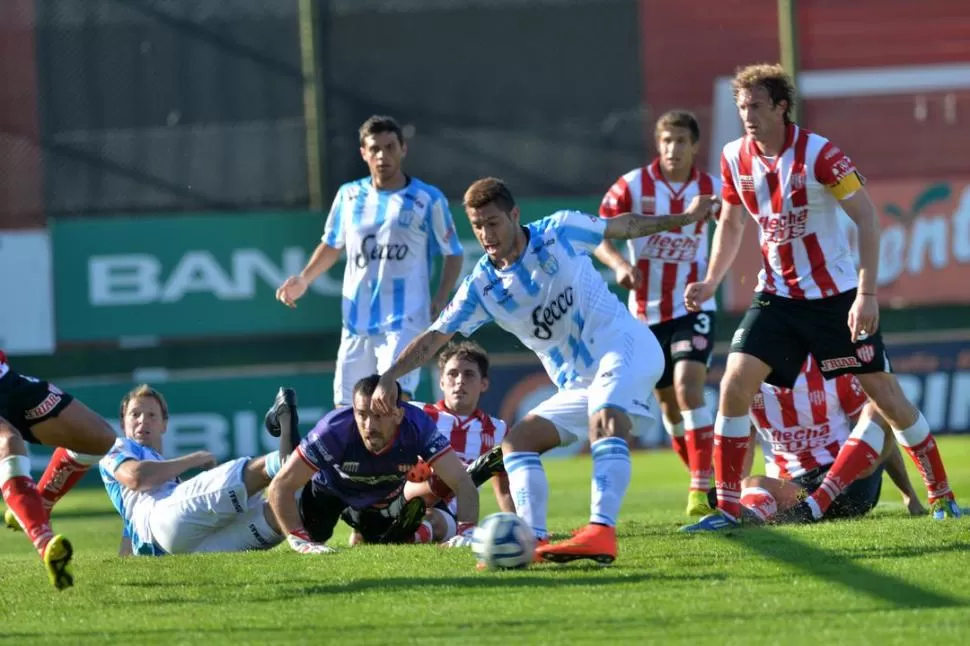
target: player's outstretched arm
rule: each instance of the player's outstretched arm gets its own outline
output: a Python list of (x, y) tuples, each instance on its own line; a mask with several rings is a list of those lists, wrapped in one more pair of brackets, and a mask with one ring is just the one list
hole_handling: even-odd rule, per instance
[(624, 240), (647, 236), (660, 232), (702, 221), (712, 217), (719, 202), (719, 198), (712, 196), (696, 196), (691, 202), (683, 215), (665, 215), (645, 216), (634, 213), (624, 213), (608, 219), (603, 236), (607, 239), (620, 239)]
[(859, 260), (858, 287), (856, 301), (850, 310), (848, 324), (852, 332), (852, 341), (864, 339), (866, 335), (874, 333), (879, 327), (879, 311), (876, 296), (876, 281), (878, 270), (881, 229), (878, 217), (874, 204), (865, 189), (861, 188), (840, 201), (840, 205), (857, 226), (858, 234)]
[(314, 251), (302, 272), (298, 275), (288, 277), (276, 292), (276, 299), (289, 307), (296, 307), (296, 301), (303, 296), (311, 283), (321, 274), (332, 268), (339, 258), (342, 250), (329, 245), (325, 242), (321, 242)]
[(508, 475), (504, 472), (496, 474), (492, 478), (492, 484), (497, 503), (501, 512), (515, 513), (515, 508), (513, 499), (511, 495)]
[(462, 270), (464, 256), (458, 255), (449, 255), (444, 257), (438, 286), (435, 294), (432, 299), (431, 308), (431, 318), (435, 319), (447, 304), (450, 295), (454, 289)]
[(303, 526), (296, 500), (296, 495), (312, 477), (316, 471), (302, 459), (288, 459), (267, 489), (267, 500), (291, 548), (298, 552), (306, 554), (331, 553), (335, 551), (323, 544), (313, 542)]
[(173, 479), (194, 468), (213, 468), (217, 463), (214, 455), (207, 451), (198, 451), (176, 459), (158, 461), (152, 460), (127, 460), (117, 467), (114, 477), (125, 487), (134, 491), (149, 491)]
[(390, 414), (396, 405), (397, 400), (396, 381), (411, 371), (424, 365), (453, 337), (455, 333), (445, 333), (429, 329), (419, 335), (408, 344), (395, 361), (382, 376), (371, 398), (371, 408), (379, 414)]

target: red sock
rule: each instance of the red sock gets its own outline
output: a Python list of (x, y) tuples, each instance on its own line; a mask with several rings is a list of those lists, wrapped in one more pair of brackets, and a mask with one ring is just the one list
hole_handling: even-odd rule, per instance
[(773, 495), (766, 489), (759, 487), (752, 487), (743, 490), (740, 501), (742, 506), (750, 510), (763, 522), (768, 522), (777, 512), (777, 502)]
[(413, 536), (412, 542), (416, 544), (425, 544), (431, 542), (433, 536), (432, 525), (427, 521), (423, 521)]
[(66, 449), (58, 447), (54, 452), (37, 486), (41, 493), (45, 506), (48, 510), (52, 509), (57, 502), (80, 481), (92, 465), (83, 464), (74, 459)]
[(0, 487), (4, 501), (13, 512), (29, 538), (42, 556), (45, 547), (53, 535), (49, 523), (49, 516), (42, 499), (32, 479), (28, 476), (13, 476), (6, 480)]
[(723, 512), (735, 519), (739, 519), (741, 512), (740, 498), (744, 461), (750, 442), (748, 427), (749, 422), (747, 417), (739, 418), (725, 418), (725, 426), (731, 425), (739, 427), (735, 436), (715, 434), (714, 441), (713, 457), (718, 508)]
[(864, 440), (851, 436), (841, 448), (832, 467), (828, 471), (823, 481), (816, 491), (810, 496), (818, 506), (820, 512), (824, 514), (834, 500), (847, 487), (857, 480), (860, 474), (878, 462), (880, 452)]
[(675, 450), (686, 467), (690, 470), (690, 464), (688, 444), (686, 436), (677, 436), (671, 435), (671, 447)]
[(711, 482), (714, 439), (713, 421), (711, 411), (705, 407), (683, 412), (683, 420), (691, 480), (690, 491), (708, 492)]
[(904, 447), (918, 468), (928, 492), (928, 497), (930, 504), (940, 499), (950, 499), (954, 497), (949, 487), (946, 473), (943, 462), (933, 435), (929, 434), (923, 441), (911, 447)]

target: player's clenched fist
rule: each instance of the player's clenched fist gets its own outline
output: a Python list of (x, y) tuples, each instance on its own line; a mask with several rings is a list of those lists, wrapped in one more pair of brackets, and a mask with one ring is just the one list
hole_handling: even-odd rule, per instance
[(689, 283), (686, 287), (684, 296), (685, 304), (688, 310), (692, 312), (696, 312), (700, 311), (702, 305), (713, 297), (717, 287), (711, 283), (704, 281), (699, 282)]
[(710, 195), (698, 195), (693, 198), (687, 208), (684, 214), (689, 216), (692, 221), (699, 222), (706, 220), (715, 216), (718, 212), (720, 208), (720, 198)]
[(301, 276), (289, 276), (276, 292), (276, 299), (289, 307), (296, 308), (296, 301), (300, 299), (305, 293), (308, 287), (308, 284), (305, 278)]

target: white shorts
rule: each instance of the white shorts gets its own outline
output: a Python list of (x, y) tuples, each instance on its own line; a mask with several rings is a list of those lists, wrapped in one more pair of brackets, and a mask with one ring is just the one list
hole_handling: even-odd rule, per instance
[(534, 408), (528, 413), (548, 420), (556, 426), (560, 437), (560, 446), (567, 446), (582, 438), (588, 437), (590, 416), (601, 409), (609, 407), (625, 412), (631, 419), (634, 434), (639, 434), (639, 430), (648, 428), (656, 414), (650, 405), (651, 393), (664, 371), (664, 354), (653, 333), (647, 327), (638, 325), (636, 330), (612, 332), (609, 337), (609, 347), (603, 349), (596, 374), (591, 382), (568, 386)]
[(239, 551), (251, 549), (266, 549), (280, 542), (283, 538), (270, 528), (263, 515), (264, 498), (260, 495), (248, 497), (243, 477), (243, 469), (250, 458), (239, 458), (202, 473), (178, 485), (169, 496), (156, 502), (151, 510), (148, 521), (150, 534), (156, 545), (169, 554), (181, 554), (208, 551)]
[[(375, 373), (383, 374), (391, 365), (405, 347), (422, 332), (423, 328), (405, 325), (402, 330), (372, 335), (356, 335), (342, 329), (341, 340), (337, 355), (334, 385), (334, 406), (352, 405), (352, 394), (354, 385), (361, 379)], [(420, 380), (420, 369), (416, 369), (398, 380), (402, 389), (414, 396)]]

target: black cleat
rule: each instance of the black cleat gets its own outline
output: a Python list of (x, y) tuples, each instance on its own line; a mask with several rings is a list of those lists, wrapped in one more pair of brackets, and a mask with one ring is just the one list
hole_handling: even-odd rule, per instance
[(476, 487), (480, 486), (486, 482), (496, 474), (502, 472), (504, 468), (503, 453), (500, 445), (493, 448), (469, 464), (466, 469)]
[(298, 426), (298, 417), (295, 391), (290, 388), (285, 388), (281, 387), (277, 394), (273, 404), (266, 413), (264, 420), (266, 430), (272, 437), (281, 437), (284, 423), (293, 427)]
[(814, 516), (810, 507), (805, 501), (801, 501), (794, 506), (784, 511), (777, 513), (772, 520), (772, 524), (803, 524), (814, 523), (818, 520)]

